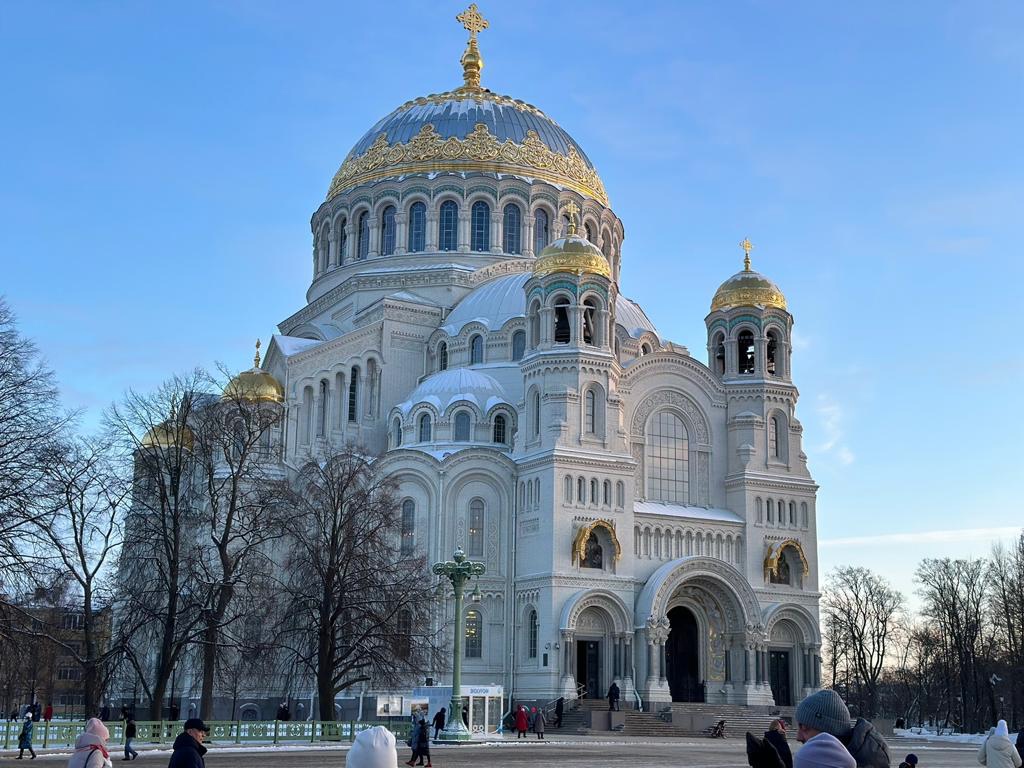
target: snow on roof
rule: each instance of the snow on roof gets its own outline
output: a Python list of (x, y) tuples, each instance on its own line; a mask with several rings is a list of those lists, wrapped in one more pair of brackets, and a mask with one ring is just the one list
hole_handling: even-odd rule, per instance
[(464, 326), (471, 322), (480, 322), (489, 330), (499, 330), (509, 319), (525, 316), (525, 297), (524, 286), (532, 275), (527, 272), (503, 276), (487, 282), (473, 290), (458, 303), (447, 319), (442, 329), (450, 335), (457, 335)]
[(402, 290), (387, 295), (386, 298), (394, 300), (414, 303), (432, 306), (438, 306), (437, 303), (421, 295), (410, 291)]
[(318, 340), (275, 334), (273, 338), (281, 352), (286, 357), (291, 356), (317, 345), (323, 342)]
[(616, 323), (624, 327), (631, 337), (638, 338), (647, 332), (651, 332), (660, 337), (655, 327), (638, 304), (620, 294), (616, 298)]
[(469, 368), (456, 368), (435, 373), (420, 383), (406, 401), (397, 406), (403, 414), (408, 414), (416, 405), (424, 403), (430, 404), (440, 412), (444, 412), (451, 405), (460, 401), (467, 401), (475, 405), (485, 414), (495, 405), (510, 403), (503, 388), (497, 380), (488, 375)]
[(635, 501), (634, 506), (634, 513), (642, 515), (657, 515), (708, 521), (735, 523), (744, 523), (743, 517), (727, 509), (677, 505), (659, 502), (643, 501)]

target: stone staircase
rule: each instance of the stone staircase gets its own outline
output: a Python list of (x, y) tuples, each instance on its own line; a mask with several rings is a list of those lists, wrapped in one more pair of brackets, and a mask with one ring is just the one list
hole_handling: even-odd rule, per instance
[[(742, 738), (747, 730), (759, 736), (764, 733), (772, 719), (780, 717), (792, 724), (794, 711), (793, 707), (751, 707), (697, 703), (673, 703), (669, 709), (669, 705), (661, 705), (655, 712), (640, 712), (624, 706), (625, 724), (623, 735), (643, 737), (692, 737), (704, 735), (704, 727), (696, 727), (694, 723), (712, 723), (726, 719), (726, 738)], [(605, 731), (590, 731), (587, 727), (590, 711), (607, 709), (607, 700), (580, 699), (574, 709), (565, 711), (562, 731), (572, 733), (609, 733)], [(789, 728), (789, 738), (795, 738), (795, 728)]]

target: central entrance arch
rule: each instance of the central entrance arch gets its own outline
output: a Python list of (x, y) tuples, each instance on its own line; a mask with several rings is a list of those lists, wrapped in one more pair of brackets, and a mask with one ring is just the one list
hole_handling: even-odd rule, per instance
[(665, 649), (666, 665), (666, 675), (673, 702), (699, 702), (704, 700), (703, 682), (700, 678), (699, 671), (700, 650), (699, 645), (699, 627), (697, 618), (688, 607), (678, 606), (669, 611), (667, 616), (670, 623), (670, 629)]

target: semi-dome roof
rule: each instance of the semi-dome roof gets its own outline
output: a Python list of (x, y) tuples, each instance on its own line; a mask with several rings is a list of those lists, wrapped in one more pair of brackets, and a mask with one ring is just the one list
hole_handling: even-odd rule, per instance
[(744, 261), (744, 269), (737, 273), (721, 284), (714, 296), (711, 305), (711, 311), (722, 310), (743, 306), (767, 307), (785, 310), (787, 306), (785, 297), (778, 286), (766, 276), (751, 270), (749, 252)]
[(591, 161), (572, 137), (539, 109), (519, 99), (495, 93), (479, 85), (483, 61), (477, 48), (476, 33), (486, 27), (486, 22), (472, 31), (463, 60), (465, 84), (454, 90), (410, 100), (377, 122), (354, 146), (331, 182), (327, 199), (358, 185), (381, 179), (418, 173), (487, 172), (536, 178), (574, 191), (608, 205), (605, 189)]
[(467, 368), (456, 368), (438, 372), (426, 378), (398, 408), (404, 414), (408, 414), (416, 405), (425, 404), (433, 406), (437, 411), (443, 413), (449, 406), (461, 401), (465, 401), (477, 406), (484, 414), (497, 404), (510, 404), (504, 389), (496, 379), (479, 371)]

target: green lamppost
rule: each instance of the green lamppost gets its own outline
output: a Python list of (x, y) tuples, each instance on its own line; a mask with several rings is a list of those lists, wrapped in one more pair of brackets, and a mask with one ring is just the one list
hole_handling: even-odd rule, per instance
[(464, 585), (470, 578), (479, 576), (485, 573), (485, 565), (480, 562), (468, 561), (462, 548), (458, 546), (453, 555), (453, 561), (439, 562), (432, 565), (432, 572), (437, 575), (446, 577), (452, 582), (455, 598), (455, 621), (453, 670), (451, 699), (446, 725), (439, 735), (441, 741), (465, 741), (470, 739), (471, 735), (462, 719), (461, 671), (463, 639), (465, 633), (463, 608), (464, 592)]

